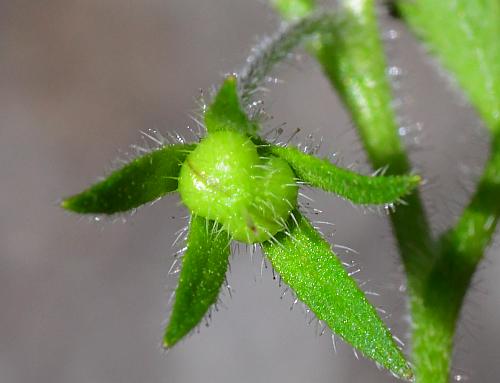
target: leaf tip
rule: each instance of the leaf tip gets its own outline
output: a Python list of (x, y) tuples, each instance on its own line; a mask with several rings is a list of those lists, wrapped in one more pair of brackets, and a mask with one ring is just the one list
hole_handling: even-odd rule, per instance
[(415, 381), (415, 377), (412, 369), (410, 365), (407, 365), (405, 370), (402, 371), (400, 375), (401, 378), (404, 379), (409, 382), (413, 382)]
[(418, 175), (412, 175), (410, 178), (410, 183), (414, 188), (422, 183), (422, 177)]
[(110, 214), (107, 211), (96, 207), (91, 195), (86, 191), (81, 192), (81, 193), (65, 198), (60, 202), (59, 206), (65, 210), (75, 213), (84, 214), (92, 214), (90, 213), (101, 214), (99, 213)]
[(230, 74), (225, 77), (225, 81), (223, 81), (227, 84), (231, 84), (232, 85), (237, 83), (237, 76), (234, 74)]
[(406, 358), (403, 353), (398, 346), (398, 352), (399, 356), (396, 361), (392, 360), (386, 367), (391, 374), (399, 379), (410, 382), (414, 382), (415, 378), (412, 365)]
[(80, 212), (77, 207), (75, 203), (75, 199), (73, 195), (72, 197), (64, 198), (59, 204), (60, 207), (65, 210), (73, 212)]
[(161, 346), (164, 350), (169, 350), (171, 348), (173, 344), (171, 344), (167, 341), (169, 340), (163, 339)]
[(63, 199), (59, 204), (60, 207), (66, 210), (70, 210), (70, 201), (69, 203), (68, 199)]
[(179, 337), (172, 335), (170, 325), (165, 329), (165, 334), (164, 334), (161, 346), (164, 350), (168, 350), (172, 348), (178, 341)]

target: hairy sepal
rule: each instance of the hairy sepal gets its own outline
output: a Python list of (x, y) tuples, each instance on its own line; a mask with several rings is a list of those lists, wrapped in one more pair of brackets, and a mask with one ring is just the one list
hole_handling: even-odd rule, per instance
[(182, 259), (182, 266), (177, 287), (175, 293), (175, 299), (170, 319), (165, 332), (163, 344), (165, 348), (173, 346), (193, 329), (203, 318), (207, 313), (212, 305), (217, 302), (220, 289), (224, 282), (230, 253), (230, 236), (217, 223), (198, 216), (192, 216), (187, 241), (187, 248)]
[(269, 258), (274, 268), (285, 282), (294, 290), (298, 298), (304, 302), (315, 314), (317, 318), (327, 323), (331, 330), (365, 355), (377, 362), (399, 377), (411, 380), (412, 372), (404, 356), (394, 341), (390, 332), (354, 281), (343, 268), (341, 262), (332, 251), (330, 246), (305, 218), (298, 211), (294, 211), (286, 232), (278, 233), (273, 240), (262, 244), (265, 255)]
[(338, 167), (325, 159), (321, 159), (311, 155), (306, 154), (296, 148), (271, 145), (268, 150), (274, 154), (287, 161), (293, 169), (299, 180), (305, 182), (311, 186), (319, 188), (325, 191), (333, 193), (354, 203), (359, 204), (390, 204), (397, 203), (403, 197), (411, 192), (420, 183), (420, 177), (416, 175), (400, 176), (368, 176), (359, 174), (349, 170)]
[(113, 172), (103, 180), (80, 193), (63, 200), (61, 206), (66, 209), (77, 213), (110, 214), (127, 211), (149, 202), (153, 201), (169, 193), (177, 190), (178, 183), (177, 179), (183, 162), (189, 153), (194, 149), (195, 145), (181, 144), (167, 146), (135, 159), (120, 169)]

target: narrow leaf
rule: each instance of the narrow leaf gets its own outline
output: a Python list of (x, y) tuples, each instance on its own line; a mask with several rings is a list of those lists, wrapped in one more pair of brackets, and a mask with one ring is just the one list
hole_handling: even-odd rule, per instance
[(416, 33), (439, 58), (445, 67), (450, 70), (492, 132), (500, 133), (500, 0), (483, 0), (479, 1), (463, 0), (421, 0), (407, 1), (398, 1), (402, 15)]
[(156, 199), (177, 189), (177, 179), (182, 163), (190, 151), (194, 150), (194, 145), (170, 145), (137, 158), (120, 169), (113, 172), (105, 179), (95, 184), (86, 190), (63, 200), (60, 207), (79, 213), (110, 214), (126, 211)]
[(312, 186), (320, 188), (328, 192), (334, 193), (355, 203), (362, 204), (385, 204), (398, 202), (401, 198), (410, 193), (420, 183), (420, 177), (416, 175), (402, 176), (365, 176), (337, 166), (325, 159), (321, 159), (304, 153), (297, 149), (292, 147), (271, 146), (270, 152), (286, 160), (292, 167), (298, 178)]
[(280, 276), (295, 292), (298, 298), (308, 305), (317, 318), (327, 323), (331, 330), (364, 354), (400, 377), (408, 379), (412, 378), (412, 372), (402, 353), (395, 343), (390, 332), (354, 281), (343, 268), (340, 261), (331, 250), (330, 246), (303, 216), (296, 210), (289, 222), (288, 232), (277, 233), (275, 240), (266, 242), (262, 245), (265, 253)]
[(187, 249), (182, 259), (182, 266), (178, 284), (175, 294), (175, 300), (169, 323), (166, 329), (163, 343), (164, 347), (171, 347), (191, 331), (203, 318), (207, 313), (209, 309), (216, 301), (228, 267), (228, 259), (230, 252), (230, 239), (228, 234), (216, 223), (194, 215), (191, 219), (187, 243)]
[(216, 96), (213, 102), (208, 108), (205, 113), (205, 124), (206, 128), (209, 133), (224, 130), (235, 131), (252, 135), (256, 133), (257, 129), (257, 124), (249, 120), (246, 114), (240, 105), (237, 86), (237, 80), (235, 76), (228, 76), (223, 83)]

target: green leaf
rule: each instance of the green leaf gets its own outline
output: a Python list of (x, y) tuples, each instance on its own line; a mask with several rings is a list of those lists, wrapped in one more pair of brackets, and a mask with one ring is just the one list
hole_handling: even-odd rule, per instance
[(266, 242), (262, 245), (265, 253), (280, 276), (295, 292), (300, 299), (314, 312), (317, 318), (327, 323), (331, 330), (364, 354), (400, 377), (408, 379), (412, 378), (412, 372), (402, 353), (395, 343), (390, 332), (354, 281), (343, 268), (341, 262), (332, 251), (330, 246), (303, 216), (296, 210), (290, 219), (288, 230), (277, 234), (275, 240)]
[(492, 132), (500, 134), (500, 0), (483, 0), (479, 1), (463, 0), (418, 0), (408, 1), (398, 1), (404, 18), (416, 33), (439, 58), (445, 67), (452, 72), (474, 106)]
[(244, 110), (242, 110), (238, 94), (237, 81), (236, 76), (228, 76), (223, 83), (216, 96), (213, 102), (208, 108), (205, 113), (205, 125), (208, 133), (225, 130), (234, 131), (246, 134), (252, 135), (256, 133), (258, 128), (257, 124), (249, 120)]
[(230, 239), (228, 234), (216, 223), (194, 215), (191, 219), (187, 243), (187, 249), (182, 260), (182, 267), (177, 288), (175, 292), (175, 300), (169, 323), (166, 329), (163, 343), (164, 347), (171, 347), (191, 331), (203, 318), (209, 309), (216, 301), (228, 267), (228, 259), (230, 252)]
[(362, 204), (381, 204), (396, 203), (403, 197), (411, 192), (420, 183), (420, 177), (416, 175), (402, 176), (366, 176), (336, 166), (325, 159), (321, 159), (304, 153), (297, 149), (291, 147), (271, 146), (270, 152), (286, 160), (292, 167), (298, 178), (312, 186), (334, 193), (355, 203)]
[(190, 152), (194, 149), (195, 145), (170, 145), (137, 158), (120, 169), (113, 172), (105, 179), (95, 184), (86, 190), (80, 193), (65, 199), (61, 202), (61, 207), (74, 212), (80, 213), (111, 214), (126, 211), (161, 197), (166, 194), (177, 190), (177, 180), (182, 162)]

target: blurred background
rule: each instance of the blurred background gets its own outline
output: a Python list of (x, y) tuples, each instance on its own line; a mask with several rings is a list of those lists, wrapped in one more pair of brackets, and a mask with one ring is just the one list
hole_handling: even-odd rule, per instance
[[(226, 307), (215, 314), (210, 324), (166, 354), (159, 347), (168, 311), (167, 300), (176, 283), (176, 275), (168, 275), (175, 250), (171, 246), (178, 230), (186, 225), (186, 212), (174, 195), (139, 210), (123, 222), (99, 221), (66, 213), (56, 205), (59, 198), (80, 191), (112, 168), (112, 162), (133, 144), (142, 144), (140, 130), (154, 129), (188, 135), (187, 125), (194, 126), (191, 116), (197, 111), (196, 98), (221, 81), (223, 75), (239, 69), (258, 38), (275, 31), (280, 22), (263, 0), (97, 0), (0, 0), (0, 379), (1, 383), (236, 382), (390, 382), (396, 380), (365, 359), (357, 360), (350, 347), (338, 341), (335, 352), (329, 334), (319, 336), (314, 321), (310, 325), (298, 305), (290, 311), (291, 300), (274, 281), (270, 270), (261, 271), (261, 256), (251, 259), (244, 250), (234, 254), (228, 279), (235, 293), (222, 297)], [(423, 190), (436, 233), (445, 229), (458, 214), (487, 155), (487, 139), (479, 120), (452, 84), (399, 22), (380, 12), (403, 137), (409, 146), (416, 167), (429, 181)], [(297, 128), (302, 128), (297, 140), (323, 139), (322, 155), (336, 154), (346, 166), (354, 162), (361, 171), (370, 171), (349, 119), (315, 63), (299, 53), (296, 58), (276, 70), (279, 84), (269, 86), (270, 92), (263, 95), (266, 109), (273, 118), (265, 124), (268, 131), (285, 123), (283, 141)], [(319, 219), (335, 223), (332, 243), (353, 248), (358, 252), (349, 254), (336, 247), (343, 259), (357, 261), (365, 288), (381, 295), (368, 297), (387, 314), (382, 314), (399, 339), (408, 340), (404, 280), (385, 214), (371, 212), (319, 192), (309, 192), (315, 207), (324, 211)], [(499, 246), (493, 245), (475, 278), (463, 312), (454, 361), (455, 380), (496, 383), (500, 374), (500, 317)]]

